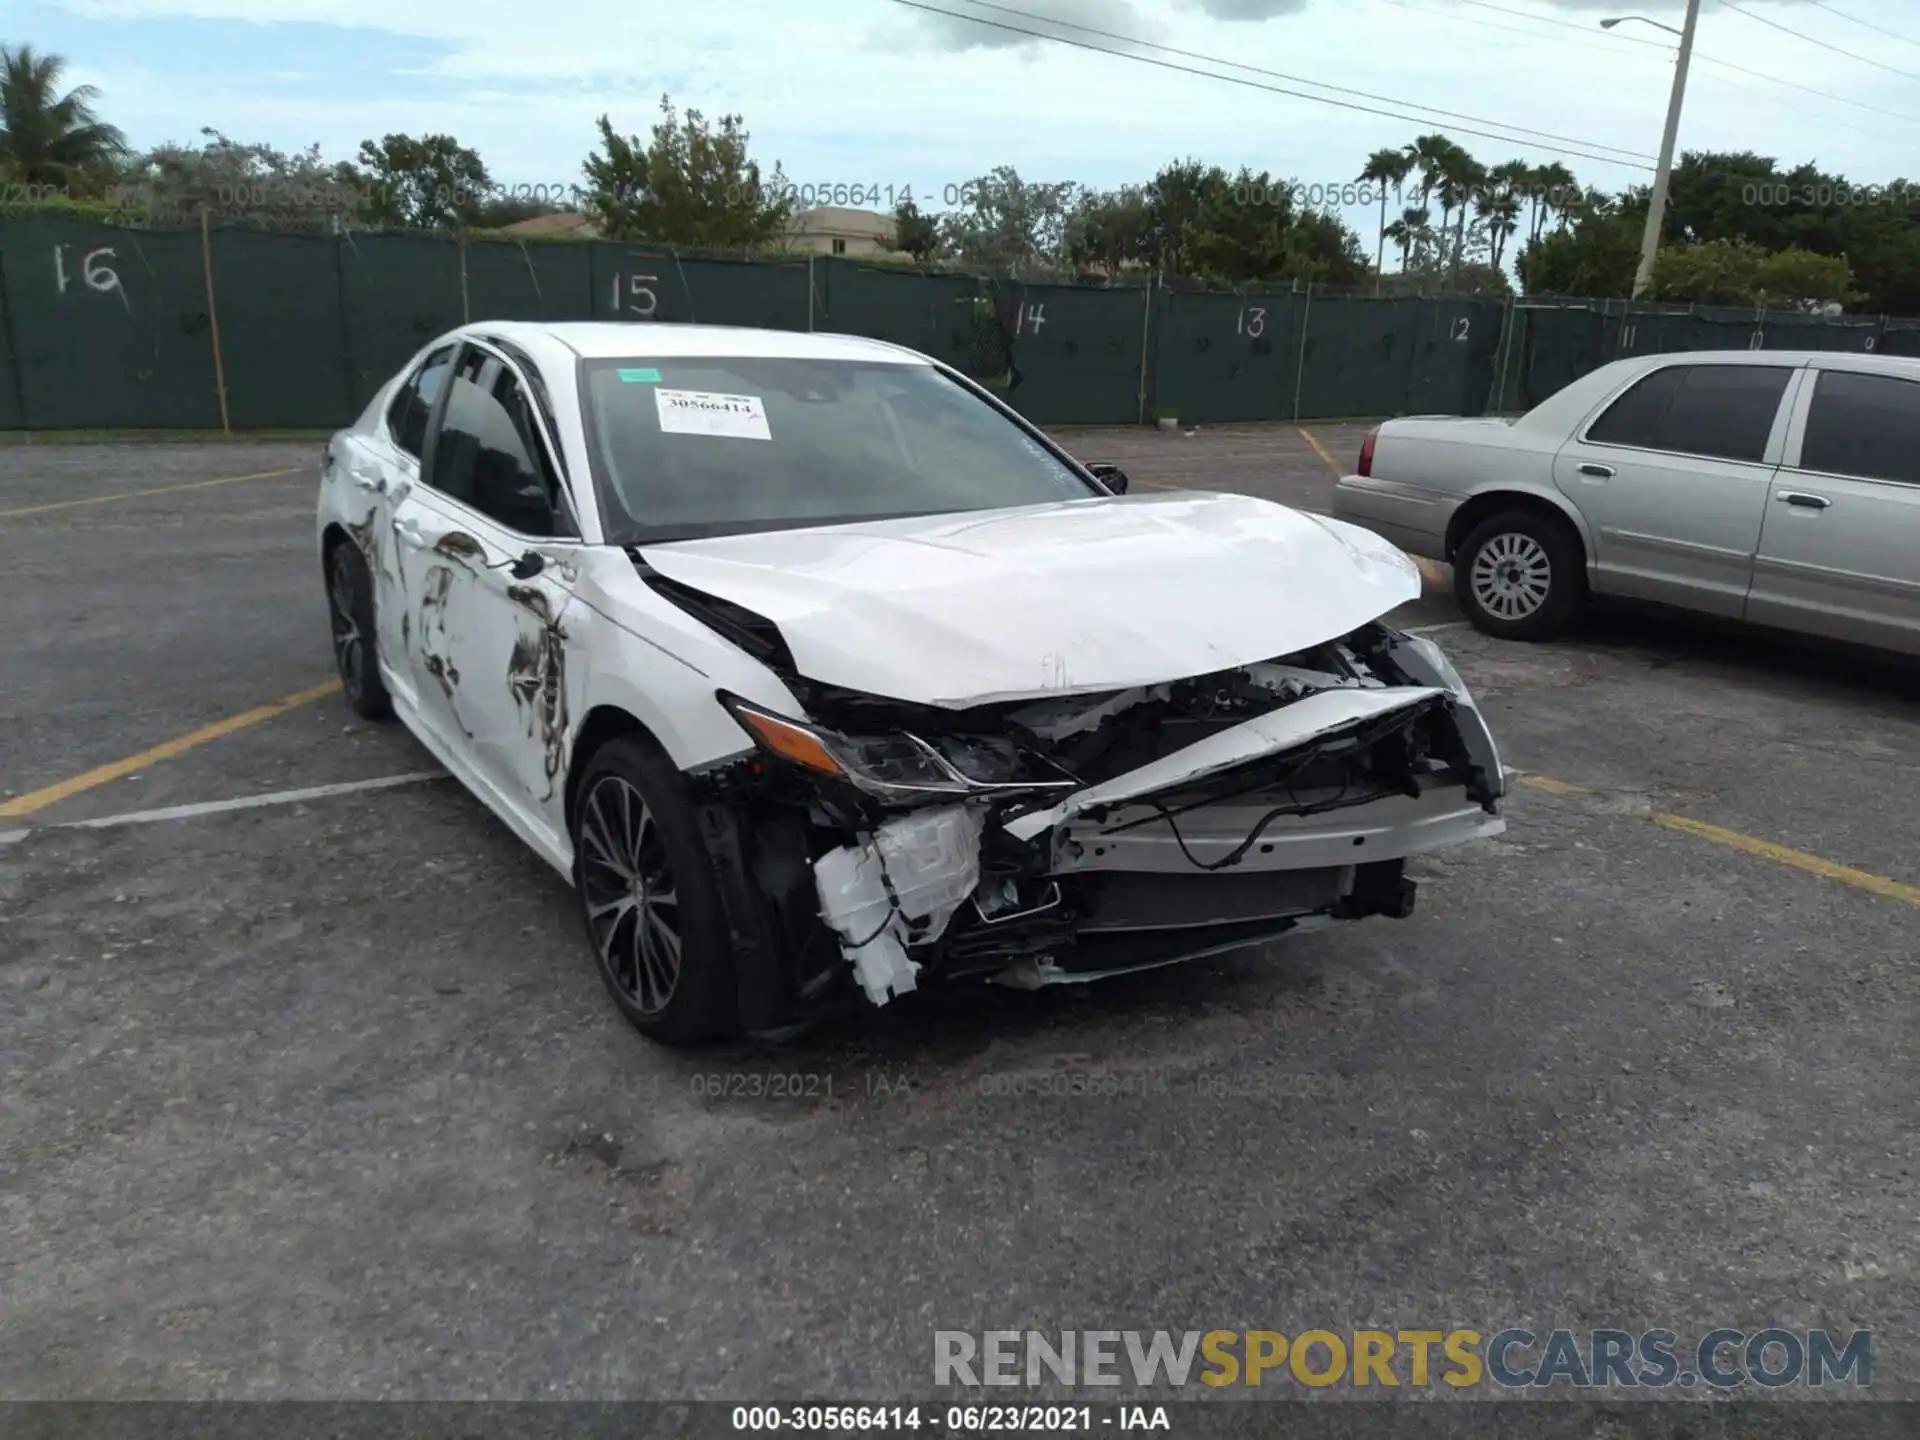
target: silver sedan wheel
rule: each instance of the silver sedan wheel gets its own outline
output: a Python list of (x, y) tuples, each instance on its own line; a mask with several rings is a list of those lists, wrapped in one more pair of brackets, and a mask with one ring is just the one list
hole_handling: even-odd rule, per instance
[(1544, 605), (1551, 590), (1552, 566), (1545, 549), (1532, 537), (1522, 533), (1510, 532), (1496, 535), (1480, 547), (1473, 560), (1469, 576), (1472, 595), (1488, 614), (1499, 620), (1516, 621), (1530, 617)]
[(617, 987), (641, 1012), (652, 1017), (665, 1009), (673, 996), (681, 970), (682, 942), (677, 884), (668, 866), (659, 827), (637, 788), (615, 774), (602, 777), (584, 798), (580, 831), (580, 882), (590, 930), (606, 973)]

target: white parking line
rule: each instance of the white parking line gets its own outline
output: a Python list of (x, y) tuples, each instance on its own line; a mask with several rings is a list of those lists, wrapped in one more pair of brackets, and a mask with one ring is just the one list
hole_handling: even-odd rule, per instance
[(1464, 621), (1455, 621), (1409, 629), (1403, 633), (1422, 636), (1466, 626), (1470, 622)]
[(34, 827), (0, 833), (0, 845), (15, 843), (43, 829), (70, 828), (113, 828), (122, 826), (185, 819), (239, 810), (290, 804), (348, 794), (389, 788), (446, 778), (446, 771), (411, 773), (365, 780), (283, 791), (219, 801), (203, 802)]

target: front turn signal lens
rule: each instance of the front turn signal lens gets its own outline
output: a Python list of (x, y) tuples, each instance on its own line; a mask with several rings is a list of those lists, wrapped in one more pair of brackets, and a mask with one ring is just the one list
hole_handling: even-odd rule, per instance
[(844, 768), (826, 748), (818, 737), (806, 728), (742, 705), (735, 705), (733, 713), (771, 752), (789, 761), (820, 772), (837, 775), (845, 773)]

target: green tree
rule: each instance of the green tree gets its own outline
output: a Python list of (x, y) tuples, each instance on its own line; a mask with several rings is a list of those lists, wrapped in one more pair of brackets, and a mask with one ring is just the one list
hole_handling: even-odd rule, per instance
[(910, 196), (901, 200), (893, 214), (895, 231), (894, 248), (911, 256), (922, 264), (930, 263), (940, 252), (941, 240), (938, 222), (920, 211)]
[(61, 93), (65, 62), (61, 56), (36, 54), (29, 45), (16, 48), (0, 46), (0, 166), (25, 184), (62, 186), (80, 191), (118, 165), (127, 155), (126, 139), (118, 129), (99, 120), (92, 106), (99, 94), (93, 86), (78, 86)]
[(1146, 244), (1148, 262), (1170, 275), (1191, 274), (1188, 247), (1211, 185), (1224, 179), (1217, 167), (1209, 168), (1193, 158), (1166, 164), (1148, 184), (1145, 193), (1148, 232)]
[(1746, 240), (1711, 240), (1663, 247), (1656, 259), (1651, 289), (1654, 299), (1763, 306), (1790, 309), (1816, 309), (1828, 304), (1845, 304), (1859, 297), (1845, 258), (1820, 255), (1796, 246), (1770, 252)]
[(303, 228), (357, 216), (364, 197), (362, 177), (349, 164), (324, 161), (317, 144), (296, 152), (284, 152), (264, 143), (237, 142), (213, 127), (203, 127), (197, 147), (169, 141), (144, 153), (126, 167), (112, 188), (111, 197), (121, 209), (151, 225), (193, 224), (203, 210), (226, 223), (246, 224), (261, 228)]
[(1065, 247), (1068, 219), (1080, 189), (1070, 182), (1032, 182), (1024, 180), (1013, 166), (1001, 166), (961, 186), (962, 203), (942, 216), (942, 232), (947, 246), (965, 263), (1017, 274), (1033, 269), (1066, 263)]
[(1630, 293), (1640, 251), (1641, 223), (1630, 214), (1594, 212), (1565, 229), (1544, 233), (1526, 249), (1519, 260), (1525, 293), (1572, 296), (1623, 297)]
[[(379, 141), (363, 140), (357, 156), (365, 177), (365, 219), (384, 228), (439, 229), (478, 224), (490, 200), (490, 178), (480, 155), (445, 133), (417, 137), (390, 133)], [(487, 216), (489, 223), (502, 223), (496, 215)]]
[(1372, 152), (1357, 179), (1362, 183), (1377, 184), (1380, 188), (1380, 214), (1376, 264), (1376, 276), (1384, 270), (1384, 255), (1388, 237), (1387, 203), (1389, 186), (1398, 194), (1415, 166), (1412, 157), (1403, 149), (1380, 149)]
[(602, 147), (585, 158), (585, 208), (609, 238), (649, 241), (692, 248), (749, 249), (768, 246), (785, 235), (793, 210), (783, 170), (777, 165), (766, 178), (748, 152), (750, 137), (739, 114), (723, 115), (712, 128), (697, 109), (678, 116), (670, 97), (662, 95), (661, 115), (647, 142), (617, 133), (605, 114), (598, 121)]
[(1140, 187), (1125, 186), (1111, 191), (1082, 191), (1069, 215), (1065, 241), (1067, 259), (1079, 270), (1098, 270), (1111, 279), (1129, 265), (1151, 264), (1152, 218), (1147, 192)]

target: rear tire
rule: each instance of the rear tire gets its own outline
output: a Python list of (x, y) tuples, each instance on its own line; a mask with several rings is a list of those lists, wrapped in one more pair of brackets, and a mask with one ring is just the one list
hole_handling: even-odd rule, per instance
[(371, 579), (364, 557), (352, 540), (339, 540), (328, 553), (326, 566), (330, 624), (335, 661), (346, 699), (355, 713), (367, 720), (384, 720), (392, 715), (391, 699), (380, 676)]
[(1578, 536), (1564, 522), (1533, 511), (1515, 509), (1490, 516), (1471, 531), (1453, 557), (1455, 598), (1471, 623), (1484, 633), (1509, 640), (1540, 641), (1562, 634), (1578, 610), (1585, 596), (1585, 554)]
[(601, 976), (617, 1008), (634, 1027), (656, 1042), (679, 1048), (735, 1034), (737, 1027), (731, 940), (712, 867), (684, 776), (663, 756), (636, 736), (619, 736), (593, 754), (580, 778), (571, 821), (576, 896)]

